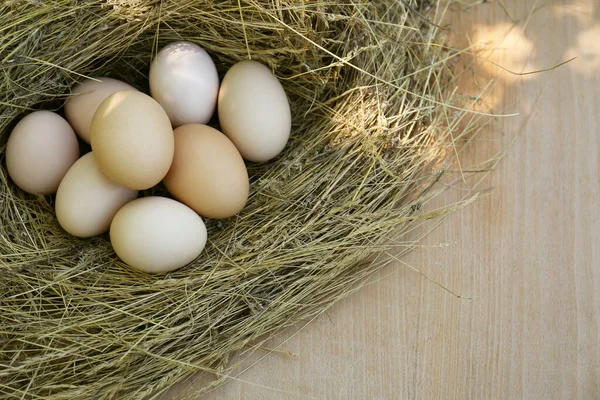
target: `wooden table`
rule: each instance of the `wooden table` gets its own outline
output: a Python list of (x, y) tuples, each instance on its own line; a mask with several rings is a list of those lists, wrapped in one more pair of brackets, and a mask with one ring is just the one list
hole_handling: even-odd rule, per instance
[[(431, 207), (456, 200), (478, 179), (484, 178), (479, 187), (485, 196), (454, 214), (423, 241), (423, 246), (402, 261), (420, 270), (427, 279), (400, 262), (389, 268), (367, 286), (297, 333), (290, 329), (267, 343), (281, 352), (255, 352), (246, 363), (261, 361), (227, 384), (207, 394), (203, 399), (512, 399), (600, 399), (600, 0), (493, 0), (485, 1), (469, 0), (460, 3), (485, 3), (466, 10), (457, 7), (449, 14), (455, 40), (469, 40), (479, 54), (517, 73), (547, 68), (574, 56), (578, 59), (552, 72), (522, 76), (510, 74), (479, 58), (475, 63), (476, 83), (471, 75), (462, 88), (465, 95), (474, 95), (494, 77), (499, 76), (495, 89), (481, 99), (500, 113), (520, 113), (516, 118), (497, 118), (463, 157), (463, 169), (506, 151), (506, 156), (488, 176), (478, 175), (448, 192)], [(436, 285), (434, 281), (463, 297), (459, 298)], [(474, 61), (465, 55), (463, 62)]]

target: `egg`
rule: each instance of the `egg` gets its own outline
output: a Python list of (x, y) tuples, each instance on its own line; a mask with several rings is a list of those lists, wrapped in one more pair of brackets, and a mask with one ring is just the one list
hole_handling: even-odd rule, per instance
[(117, 184), (131, 189), (140, 190), (148, 189), (161, 181), (167, 173), (171, 165), (174, 152), (174, 141), (172, 128), (168, 117), (165, 112), (157, 102), (149, 96), (138, 91), (118, 91), (103, 101), (94, 115), (91, 128), (91, 145), (101, 171)]
[(254, 61), (243, 61), (236, 64), (228, 71), (223, 79), (218, 96), (218, 115), (222, 131), (233, 141), (244, 159), (256, 162), (263, 162), (271, 159), (278, 155), (285, 146), (289, 138), (291, 129), (291, 113), (289, 103), (285, 93), (279, 81), (264, 64)]
[(105, 77), (100, 77), (96, 80), (88, 79), (76, 85), (72, 90), (73, 96), (66, 101), (64, 108), (65, 116), (79, 137), (87, 143), (90, 143), (91, 128), (91, 124), (93, 116), (101, 102), (113, 93), (123, 90), (137, 90), (128, 84), (118, 80)]
[(165, 273), (182, 267), (197, 258), (204, 248), (207, 240), (207, 231), (201, 217), (188, 207), (174, 200), (161, 197), (146, 197), (132, 201), (119, 210), (113, 220), (110, 229), (110, 240), (115, 253), (127, 264), (132, 267), (148, 273)]
[(36, 111), (26, 116), (18, 122), (10, 134), (6, 147), (6, 162), (8, 174), (17, 186), (28, 193), (37, 194), (54, 194), (64, 176), (79, 156), (79, 146), (76, 135), (67, 121), (58, 114), (48, 111)]
[(217, 219), (228, 218), (239, 212), (246, 204), (249, 192), (249, 183), (248, 174), (243, 159), (232, 142), (223, 134), (217, 130), (206, 125), (190, 124), (176, 128), (174, 132), (175, 138), (175, 153), (172, 165), (164, 180), (165, 185), (171, 194), (178, 200), (190, 207), (202, 216)]
[(138, 191), (129, 189), (118, 185), (107, 178), (100, 170), (94, 155), (90, 152), (79, 159), (69, 170), (60, 184), (56, 195), (55, 208), (57, 219), (62, 228), (72, 235), (85, 238), (101, 234), (108, 231), (113, 217), (121, 207), (138, 196)]
[(151, 96), (156, 99), (166, 111), (174, 127), (186, 124), (197, 123), (204, 124), (210, 120), (215, 110), (219, 85), (219, 80), (216, 68), (209, 54), (200, 47), (193, 43), (180, 41), (169, 44), (159, 51), (150, 66), (149, 79)]

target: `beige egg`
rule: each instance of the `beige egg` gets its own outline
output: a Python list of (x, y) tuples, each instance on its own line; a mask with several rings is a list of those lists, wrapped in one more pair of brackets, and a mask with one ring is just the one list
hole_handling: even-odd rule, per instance
[(146, 197), (132, 201), (119, 210), (112, 222), (110, 229), (110, 238), (114, 251), (124, 262), (132, 267), (148, 273), (165, 273), (182, 267), (197, 258), (205, 246), (207, 239), (207, 231), (201, 217), (188, 207), (174, 200), (161, 197)]
[(8, 140), (6, 150), (6, 161), (8, 174), (18, 187), (29, 193), (36, 194), (54, 194), (64, 176), (79, 156), (79, 146), (76, 135), (67, 121), (57, 114), (49, 111), (36, 111), (24, 117), (13, 129)]
[(94, 155), (90, 152), (79, 159), (69, 170), (60, 184), (56, 195), (55, 208), (57, 219), (63, 229), (72, 235), (84, 238), (101, 234), (108, 231), (113, 217), (121, 207), (138, 196), (138, 191), (129, 189), (118, 185), (107, 178), (100, 170)]
[(91, 125), (93, 116), (102, 101), (115, 92), (123, 90), (136, 90), (134, 87), (124, 82), (115, 79), (104, 77), (100, 77), (95, 80), (87, 79), (73, 87), (72, 92), (73, 96), (66, 101), (64, 108), (66, 118), (80, 138), (87, 143), (90, 143)]
[(91, 145), (102, 172), (115, 182), (130, 189), (141, 190), (148, 189), (161, 181), (169, 170), (174, 155), (174, 141), (172, 128), (168, 116), (157, 102), (149, 96), (137, 91), (120, 91), (111, 95), (101, 103), (92, 120), (91, 137)]
[(175, 153), (171, 168), (164, 180), (166, 187), (175, 198), (195, 210), (198, 214), (210, 218), (219, 219), (231, 217), (240, 211), (246, 204), (249, 192), (249, 181), (247, 171), (243, 159), (232, 142), (223, 134), (217, 130), (206, 125), (190, 124), (175, 129)]
[(219, 85), (219, 77), (215, 66), (209, 54), (196, 44), (180, 41), (169, 44), (160, 50), (151, 64), (149, 74), (149, 84), (152, 97), (156, 99), (166, 111), (174, 127), (194, 123), (205, 123), (210, 120), (215, 110)]
[(226, 74), (221, 84), (218, 99), (218, 112), (221, 129), (235, 144), (244, 159), (256, 162), (262, 162), (272, 159), (282, 151), (288, 141), (291, 129), (291, 113), (289, 103), (285, 93), (279, 81), (264, 64), (254, 61), (243, 61), (234, 65)]

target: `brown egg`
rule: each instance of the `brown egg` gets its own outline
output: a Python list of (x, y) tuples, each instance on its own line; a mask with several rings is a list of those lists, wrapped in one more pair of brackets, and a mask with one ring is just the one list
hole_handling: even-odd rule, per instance
[(116, 92), (105, 99), (98, 108), (92, 120), (91, 133), (91, 145), (101, 171), (114, 182), (129, 189), (140, 190), (148, 189), (161, 181), (169, 170), (174, 155), (174, 141), (172, 128), (168, 116), (159, 104), (149, 96), (140, 92), (127, 90)]
[(246, 204), (249, 192), (249, 181), (247, 171), (243, 159), (232, 142), (223, 134), (217, 130), (206, 125), (194, 124), (180, 126), (174, 131), (175, 139), (175, 153), (171, 168), (164, 180), (165, 185), (174, 197), (194, 210), (199, 214), (208, 218), (221, 219), (231, 217), (240, 211)]
[(66, 101), (64, 108), (65, 116), (79, 137), (87, 143), (90, 143), (90, 136), (91, 124), (93, 116), (101, 102), (114, 93), (121, 90), (136, 90), (135, 88), (125, 83), (118, 80), (104, 77), (99, 77), (94, 80), (90, 79), (85, 80), (73, 87), (72, 92), (73, 96)]

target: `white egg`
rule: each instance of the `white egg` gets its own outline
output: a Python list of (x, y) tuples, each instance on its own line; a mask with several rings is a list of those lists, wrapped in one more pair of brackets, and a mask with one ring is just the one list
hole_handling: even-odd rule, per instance
[(205, 247), (207, 236), (206, 228), (200, 216), (190, 208), (174, 200), (161, 197), (146, 197), (132, 201), (119, 210), (112, 222), (110, 229), (110, 240), (116, 254), (127, 264), (132, 267), (148, 273), (165, 273), (182, 267), (194, 260)]
[(215, 110), (219, 85), (219, 80), (216, 68), (209, 54), (200, 47), (192, 43), (183, 41), (171, 43), (160, 50), (151, 64), (149, 75), (150, 92), (153, 98), (164, 108), (174, 127), (193, 123), (204, 124), (210, 120)]
[(57, 218), (63, 229), (72, 235), (85, 238), (101, 234), (109, 230), (110, 224), (114, 216), (121, 207), (138, 196), (138, 191), (129, 189), (110, 181), (100, 170), (94, 154), (90, 152), (79, 159), (69, 170), (60, 184), (56, 195), (55, 208)]
[(262, 162), (272, 159), (282, 151), (288, 141), (291, 129), (291, 113), (289, 103), (285, 93), (279, 81), (264, 64), (254, 61), (243, 61), (234, 65), (225, 75), (219, 92), (218, 105), (219, 120), (222, 132), (226, 134), (236, 146), (244, 159), (256, 162)]
[(36, 111), (26, 116), (16, 125), (11, 133), (6, 146), (6, 163), (8, 173), (17, 186), (28, 193), (39, 194), (50, 194), (55, 193), (61, 181), (69, 169), (79, 157), (79, 146), (76, 135), (67, 121), (57, 114), (49, 111)]

